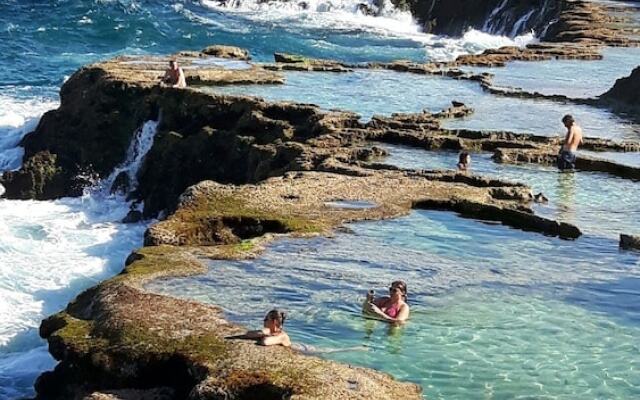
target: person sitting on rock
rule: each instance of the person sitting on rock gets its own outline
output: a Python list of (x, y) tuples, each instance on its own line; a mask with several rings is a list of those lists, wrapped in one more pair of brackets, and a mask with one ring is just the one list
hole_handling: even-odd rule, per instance
[(254, 331), (250, 331), (237, 338), (258, 339), (258, 343), (265, 346), (280, 345), (287, 347), (291, 347), (291, 342), (287, 333), (282, 329), (287, 315), (284, 312), (277, 309), (273, 309), (266, 314), (263, 323), (263, 329)]
[(179, 67), (177, 61), (171, 60), (169, 63), (169, 67), (166, 71), (164, 76), (162, 79), (161, 85), (166, 86), (177, 88), (183, 88), (187, 87), (185, 76), (183, 69)]
[(559, 152), (557, 160), (558, 168), (561, 170), (571, 170), (575, 169), (576, 155), (576, 151), (579, 145), (582, 143), (583, 139), (582, 129), (577, 124), (572, 116), (567, 114), (562, 119), (562, 121), (567, 130), (564, 142)]
[(469, 153), (467, 152), (461, 152), (459, 155), (459, 161), (457, 165), (458, 172), (459, 171), (468, 171), (470, 167), (471, 162), (471, 158)]
[(390, 295), (377, 298), (374, 298), (372, 290), (368, 295), (363, 305), (363, 313), (371, 315), (388, 322), (397, 322), (401, 323), (405, 321), (409, 318), (410, 311), (409, 306), (406, 302), (407, 296), (407, 286), (405, 282), (399, 280), (392, 283), (389, 289)]

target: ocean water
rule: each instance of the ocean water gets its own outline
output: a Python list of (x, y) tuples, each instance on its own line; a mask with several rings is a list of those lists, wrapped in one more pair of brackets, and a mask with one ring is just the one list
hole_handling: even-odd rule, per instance
[[(629, 347), (625, 335), (637, 336), (637, 286), (633, 254), (617, 253), (611, 235), (598, 233), (597, 239), (578, 240), (580, 263), (566, 265), (560, 251), (571, 251), (570, 243), (459, 219), (452, 214), (415, 214), (408, 219), (360, 226), (362, 246), (343, 248), (333, 262), (336, 269), (315, 261), (316, 272), (300, 276), (309, 284), (299, 289), (313, 295), (314, 302), (303, 301), (293, 321), (303, 321), (304, 309), (316, 315), (336, 315), (333, 323), (310, 319), (308, 325), (291, 325), (294, 339), (335, 348), (358, 342), (363, 334), (374, 351), (363, 353), (338, 353), (332, 357), (347, 362), (374, 367), (425, 385), (425, 392), (449, 398), (465, 391), (478, 392), (472, 377), (484, 374), (486, 361), (510, 366), (505, 379), (520, 382), (530, 369), (544, 376), (544, 356), (555, 365), (566, 358), (568, 369), (592, 372), (598, 379), (579, 374), (564, 383), (566, 393), (592, 390), (606, 398), (628, 398), (637, 392), (619, 389), (614, 383), (626, 381), (631, 389), (637, 386), (634, 346)], [(273, 52), (281, 51), (350, 62), (451, 59), (457, 55), (503, 45), (519, 45), (536, 40), (531, 34), (516, 38), (494, 36), (471, 30), (461, 38), (445, 38), (421, 33), (409, 17), (384, 3), (376, 17), (362, 15), (355, 0), (309, 2), (306, 9), (295, 3), (230, 2), (223, 7), (206, 0), (62, 0), (38, 1), (0, 0), (0, 150), (0, 171), (18, 169), (21, 159), (20, 139), (35, 127), (41, 114), (58, 106), (58, 88), (79, 66), (121, 54), (163, 54), (220, 43), (248, 48), (256, 61), (271, 61)], [(129, 225), (118, 223), (131, 207), (121, 197), (107, 195), (108, 180), (80, 198), (45, 202), (0, 200), (0, 400), (32, 396), (35, 377), (56, 365), (36, 333), (41, 319), (61, 309), (79, 292), (120, 271), (127, 253), (142, 245), (143, 232), (149, 222)], [(568, 110), (575, 113), (592, 136), (637, 137), (637, 127), (604, 111), (542, 102), (522, 102), (486, 97), (472, 84), (399, 74), (289, 75), (289, 83), (281, 88), (265, 87), (264, 97), (281, 90), (308, 95), (305, 99), (328, 108), (349, 108), (368, 118), (371, 114), (442, 108), (455, 99), (469, 102), (478, 112), (470, 119), (451, 123), (472, 127), (554, 133), (556, 116)], [(450, 252), (444, 266), (474, 262), (484, 269), (482, 259), (511, 260), (501, 254), (527, 255), (519, 246), (542, 246), (556, 255), (540, 261), (553, 276), (583, 274), (584, 285), (573, 303), (524, 286), (521, 291), (507, 282), (458, 290), (453, 278), (434, 283), (428, 268), (413, 268), (406, 253), (432, 259), (438, 248), (409, 250), (417, 243), (421, 225), (434, 225), (443, 237), (480, 236), (483, 228), (492, 233), (481, 237), (501, 250), (491, 250), (484, 243), (470, 241), (464, 253)], [(411, 277), (416, 323), (397, 333), (370, 321), (354, 327), (354, 302), (363, 288), (384, 287), (393, 274)], [(360, 269), (347, 260), (367, 256), (382, 257), (397, 254), (396, 273), (382, 268), (360, 288), (345, 272)], [(263, 271), (256, 263), (256, 277), (246, 272), (247, 285), (262, 275), (285, 294), (281, 301), (272, 296), (265, 302), (286, 305), (298, 295), (287, 288), (284, 276)], [(344, 303), (333, 304), (325, 297), (332, 294), (308, 279), (324, 271), (336, 279), (326, 287), (345, 285)], [(568, 315), (591, 330), (582, 336), (569, 321), (557, 325), (553, 333), (568, 340), (557, 345), (541, 329), (557, 322), (552, 315)], [(245, 308), (229, 309), (233, 319), (252, 326), (260, 306), (250, 315)], [(509, 356), (536, 334), (541, 352)], [(293, 249), (310, 260), (315, 255), (305, 242), (286, 243), (281, 251)], [(148, 122), (139, 133), (141, 150), (152, 142), (153, 122)], [(503, 334), (499, 338), (510, 345), (502, 353), (487, 344), (495, 334), (489, 327)], [(588, 296), (601, 282), (613, 295), (591, 302)], [(434, 364), (414, 364), (408, 353), (432, 355)], [(134, 157), (120, 167), (133, 175), (143, 159)], [(500, 375), (488, 375), (483, 386), (491, 399), (490, 386), (498, 384)], [(457, 344), (477, 334), (483, 346), (467, 347)], [(548, 393), (561, 393), (543, 378), (526, 382), (546, 385)], [(509, 393), (530, 393), (530, 387), (514, 385)], [(323, 246), (342, 246), (341, 235), (337, 241), (319, 240)], [(533, 279), (525, 267), (515, 281)], [(453, 350), (450, 355), (438, 351), (434, 341)], [(513, 317), (520, 318), (522, 330), (514, 330)], [(601, 339), (610, 337), (613, 348), (604, 348)], [(444, 367), (456, 364), (465, 368), (452, 372)], [(448, 382), (449, 373), (467, 378)], [(244, 291), (257, 301), (258, 296), (247, 286)], [(228, 297), (222, 306), (231, 307), (234, 298)], [(632, 304), (623, 311), (617, 300)], [(397, 226), (406, 227), (387, 237)], [(355, 275), (371, 276), (363, 269)], [(619, 73), (613, 68), (606, 79)], [(424, 292), (414, 291), (424, 282)]]

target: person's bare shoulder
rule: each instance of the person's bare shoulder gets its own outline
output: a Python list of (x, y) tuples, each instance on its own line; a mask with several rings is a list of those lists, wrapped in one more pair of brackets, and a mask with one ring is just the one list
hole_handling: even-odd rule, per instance
[(574, 125), (572, 128), (574, 132), (574, 134), (581, 135), (582, 135), (582, 129), (579, 125), (575, 124)]

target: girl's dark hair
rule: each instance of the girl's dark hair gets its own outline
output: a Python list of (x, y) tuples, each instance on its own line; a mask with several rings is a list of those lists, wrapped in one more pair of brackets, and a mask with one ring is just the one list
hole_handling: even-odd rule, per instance
[(266, 321), (270, 320), (274, 320), (278, 322), (280, 326), (283, 326), (286, 319), (286, 313), (280, 310), (276, 309), (273, 309), (267, 313), (264, 319)]
[(466, 159), (469, 155), (469, 153), (467, 152), (461, 152), (459, 155), (459, 163), (464, 164), (466, 163)]
[(407, 286), (405, 282), (401, 280), (396, 280), (398, 281), (394, 281), (391, 283), (390, 290), (391, 290), (395, 288), (399, 288), (403, 294), (403, 296), (405, 300), (406, 301), (408, 293)]

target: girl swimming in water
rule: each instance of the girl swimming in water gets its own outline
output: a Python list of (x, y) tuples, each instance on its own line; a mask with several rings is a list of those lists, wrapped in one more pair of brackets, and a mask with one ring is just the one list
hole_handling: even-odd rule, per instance
[(250, 331), (243, 335), (244, 338), (253, 339), (258, 339), (258, 343), (265, 346), (280, 345), (287, 347), (291, 347), (291, 342), (287, 333), (283, 330), (283, 326), (286, 319), (286, 315), (284, 312), (277, 309), (273, 309), (267, 313), (263, 321), (263, 329), (254, 331)]
[(364, 346), (357, 346), (337, 349), (335, 348), (319, 348), (301, 343), (292, 343), (287, 333), (284, 331), (283, 326), (286, 319), (286, 315), (282, 310), (274, 309), (267, 313), (263, 322), (263, 329), (254, 331), (250, 331), (243, 335), (228, 337), (231, 339), (258, 339), (258, 343), (265, 346), (280, 345), (307, 354), (331, 353), (349, 351), (368, 351), (368, 348)]

